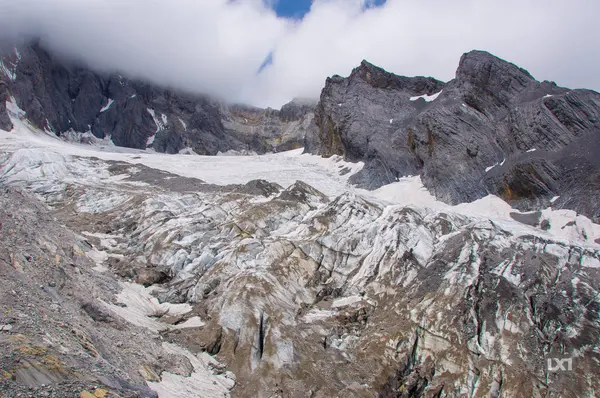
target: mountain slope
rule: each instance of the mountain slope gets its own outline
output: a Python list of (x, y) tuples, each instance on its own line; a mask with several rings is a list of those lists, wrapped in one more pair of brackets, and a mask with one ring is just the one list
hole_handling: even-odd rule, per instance
[[(43, 49), (38, 42), (31, 45), (4, 51), (0, 60), (5, 84), (1, 96), (6, 91), (26, 113), (29, 120), (41, 129), (49, 131), (59, 136), (68, 133), (74, 138), (88, 131), (101, 140), (107, 137), (117, 146), (142, 149), (152, 148), (160, 152), (175, 153), (188, 148), (199, 154), (210, 155), (231, 150), (263, 153), (275, 150), (279, 147), (287, 148), (296, 147), (303, 141), (305, 120), (311, 121), (313, 105), (296, 101), (289, 104), (280, 111), (256, 109), (251, 110), (252, 115), (231, 124), (231, 120), (237, 109), (204, 96), (177, 92), (139, 81), (128, 79), (118, 74), (108, 75), (97, 73), (86, 67), (66, 60)], [(5, 110), (0, 109), (0, 128), (10, 131)]]
[(454, 81), (442, 83), (430, 78), (409, 78), (396, 76), (364, 61), (348, 78), (335, 77), (328, 79), (316, 111), (317, 132), (306, 141), (310, 152), (325, 155), (342, 154), (350, 160), (364, 160), (367, 167), (353, 180), (363, 187), (374, 188), (393, 182), (399, 177), (419, 174), (427, 188), (440, 200), (453, 204), (475, 200), (490, 193), (498, 195), (514, 206), (524, 209), (540, 208), (549, 205), (552, 198), (559, 197), (553, 206), (568, 208), (597, 219), (600, 209), (600, 187), (598, 134), (600, 130), (600, 94), (589, 90), (571, 90), (559, 87), (551, 82), (537, 82), (527, 71), (482, 51), (473, 51), (462, 56)]

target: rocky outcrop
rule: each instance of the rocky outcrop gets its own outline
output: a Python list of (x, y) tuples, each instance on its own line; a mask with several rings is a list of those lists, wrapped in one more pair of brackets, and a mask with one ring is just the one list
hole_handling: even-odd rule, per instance
[[(357, 161), (374, 156), (373, 149), (383, 150), (390, 147), (388, 131), (393, 127), (393, 118), (397, 118), (396, 123), (401, 123), (400, 116), (408, 118), (413, 110), (407, 96), (414, 96), (422, 94), (434, 94), (444, 88), (444, 83), (431, 78), (409, 78), (394, 75), (365, 61), (346, 78), (337, 75), (327, 79), (315, 112), (315, 121), (317, 128), (317, 137), (308, 137), (307, 150), (324, 156), (343, 155), (349, 160)], [(381, 181), (368, 184), (373, 187), (382, 185), (390, 181)], [(394, 110), (401, 110), (400, 114)]]
[(482, 51), (473, 51), (462, 56), (454, 81), (444, 83), (428, 78), (410, 78), (395, 76), (364, 61), (347, 79), (336, 76), (328, 79), (316, 110), (316, 133), (307, 138), (307, 150), (326, 156), (342, 154), (348, 159), (366, 161), (366, 167), (353, 181), (371, 189), (390, 183), (403, 176), (420, 174), (425, 185), (437, 198), (449, 203), (472, 201), (490, 193), (498, 195), (516, 207), (527, 209), (549, 205), (554, 198), (553, 206), (573, 209), (597, 219), (600, 195), (597, 135), (600, 129), (600, 94), (589, 90), (571, 90), (559, 87), (553, 82), (538, 82), (525, 70)]
[(6, 102), (9, 98), (8, 97), (8, 89), (7, 85), (4, 81), (0, 81), (0, 129), (5, 130), (3, 131), (8, 131), (12, 130), (13, 126), (6, 109)]
[(303, 147), (304, 138), (313, 126), (314, 110), (317, 101), (301, 99), (295, 99), (278, 110), (270, 109), (263, 109), (240, 105), (222, 107), (223, 123), (228, 133), (245, 143), (250, 148), (259, 153), (272, 152), (279, 152)]
[[(289, 149), (301, 146), (306, 129), (310, 122), (314, 105), (307, 102), (293, 102), (285, 106), (281, 111), (245, 108), (221, 103), (205, 96), (180, 92), (133, 80), (117, 74), (102, 74), (46, 51), (38, 42), (32, 45), (3, 52), (0, 68), (7, 83), (5, 88), (15, 99), (18, 106), (26, 112), (27, 119), (39, 128), (59, 135), (90, 132), (99, 139), (109, 138), (115, 145), (141, 149), (152, 148), (159, 152), (177, 153), (187, 148), (198, 154), (211, 155), (231, 150), (263, 153), (267, 151)], [(0, 107), (0, 128), (11, 129), (6, 111)], [(0, 106), (4, 107), (6, 100), (1, 100)]]

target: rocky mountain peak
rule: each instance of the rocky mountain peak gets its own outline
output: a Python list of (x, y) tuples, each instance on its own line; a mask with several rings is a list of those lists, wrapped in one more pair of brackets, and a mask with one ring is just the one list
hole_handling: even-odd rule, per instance
[(283, 105), (279, 113), (279, 117), (283, 120), (287, 121), (291, 121), (298, 120), (310, 112), (313, 112), (318, 102), (318, 99), (302, 98), (295, 98), (288, 103)]
[(399, 76), (389, 72), (384, 69), (373, 64), (366, 60), (363, 60), (360, 65), (353, 70), (349, 78), (350, 81), (358, 79), (365, 82), (375, 88), (390, 89), (407, 91), (413, 94), (420, 94), (424, 93), (431, 94), (438, 92), (443, 88), (444, 83), (433, 78), (429, 77), (411, 77)]
[(526, 70), (514, 64), (504, 60), (485, 51), (474, 50), (462, 55), (456, 73), (456, 79), (463, 83), (469, 83), (492, 92), (499, 92), (503, 91), (516, 92), (520, 92), (530, 85), (537, 83), (534, 77)]
[(571, 209), (596, 219), (600, 213), (595, 201), (599, 196), (597, 177), (600, 173), (593, 154), (600, 124), (599, 94), (589, 90), (571, 90), (559, 87), (554, 82), (539, 82), (526, 70), (484, 51), (472, 51), (462, 56), (454, 79), (446, 84), (431, 78), (397, 76), (365, 61), (347, 78), (336, 77), (327, 81), (315, 114), (316, 133), (306, 139), (308, 151), (326, 156), (341, 155), (350, 161), (365, 161), (365, 169), (352, 177), (352, 182), (369, 189), (375, 189), (394, 182), (404, 176), (421, 175), (424, 184), (439, 200), (454, 204), (476, 200), (491, 193), (499, 196), (514, 206), (530, 210), (551, 204)]

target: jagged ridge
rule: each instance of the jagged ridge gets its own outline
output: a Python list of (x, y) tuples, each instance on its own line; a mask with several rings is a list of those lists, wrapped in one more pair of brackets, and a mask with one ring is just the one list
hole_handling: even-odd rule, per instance
[(71, 62), (47, 51), (37, 43), (5, 51), (1, 59), (4, 73), (0, 96), (0, 128), (10, 131), (11, 125), (4, 109), (4, 103), (8, 95), (14, 97), (18, 106), (25, 111), (28, 119), (37, 126), (60, 136), (68, 132), (82, 133), (89, 132), (101, 139), (109, 137), (116, 146), (144, 149), (150, 147), (160, 152), (176, 153), (188, 147), (198, 154), (211, 155), (231, 150), (264, 153), (268, 151), (291, 149), (301, 146), (306, 129), (312, 118), (313, 102), (297, 100), (285, 105), (281, 111), (245, 107), (245, 113), (240, 113), (241, 107), (231, 106), (201, 95), (178, 92), (121, 76), (97, 73), (82, 65)]
[(426, 187), (438, 198), (448, 203), (469, 202), (491, 193), (498, 195), (518, 208), (529, 209), (549, 205), (551, 199), (561, 196), (552, 206), (572, 209), (598, 219), (600, 195), (597, 134), (600, 129), (600, 94), (589, 90), (571, 90), (559, 87), (553, 82), (538, 82), (525, 70), (483, 51), (473, 51), (462, 56), (454, 79), (446, 84), (430, 78), (409, 78), (396, 76), (364, 61), (347, 79), (336, 76), (327, 80), (316, 111), (316, 132), (307, 138), (306, 150), (326, 156), (341, 154), (352, 160), (364, 160), (367, 165), (361, 174), (354, 177), (354, 182), (371, 189), (394, 182), (398, 177), (420, 174)]

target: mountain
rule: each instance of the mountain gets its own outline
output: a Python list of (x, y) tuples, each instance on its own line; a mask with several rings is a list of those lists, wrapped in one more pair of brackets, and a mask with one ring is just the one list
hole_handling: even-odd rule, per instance
[[(600, 224), (593, 223), (597, 194), (594, 132), (597, 124), (598, 93), (587, 90), (570, 90), (536, 80), (524, 70), (481, 51), (463, 55), (455, 79), (446, 83), (427, 77), (399, 77), (364, 61), (348, 78), (328, 78), (318, 103), (299, 99), (277, 110), (229, 104), (202, 96), (178, 93), (116, 75), (107, 77), (58, 58), (34, 45), (13, 50), (1, 60), (5, 81), (0, 87), (0, 396), (78, 397), (315, 397), (594, 397), (600, 389)], [(210, 155), (227, 151), (265, 153), (257, 156), (190, 156), (188, 151)]]
[(568, 90), (548, 81), (538, 82), (525, 70), (485, 52), (473, 51), (462, 56), (454, 79), (446, 84), (431, 78), (408, 78), (394, 75), (365, 61), (346, 78), (335, 76), (327, 80), (316, 110), (316, 131), (308, 137), (306, 146), (310, 152), (324, 155), (339, 154), (352, 161), (364, 161), (367, 167), (352, 180), (361, 186), (371, 189), (394, 182), (399, 177), (418, 174), (429, 191), (442, 201), (453, 204), (472, 201), (490, 194), (497, 195), (515, 207), (529, 210), (550, 205), (571, 209), (597, 220), (600, 213), (600, 175), (599, 170), (600, 94), (590, 90)]
[[(5, 77), (0, 96), (11, 95), (30, 121), (40, 128), (76, 140), (86, 140), (86, 131), (99, 139), (109, 138), (117, 146), (153, 150), (172, 154), (182, 151), (210, 155), (231, 151), (242, 153), (263, 153), (305, 147), (307, 152), (325, 156), (340, 155), (351, 161), (364, 161), (367, 167), (351, 181), (361, 187), (375, 189), (407, 176), (420, 175), (425, 186), (437, 198), (449, 204), (467, 203), (493, 193), (520, 210), (533, 210), (549, 206), (571, 209), (599, 221), (600, 181), (597, 132), (600, 128), (600, 94), (590, 90), (570, 90), (549, 82), (538, 82), (525, 70), (483, 51), (472, 51), (461, 58), (455, 79), (445, 83), (432, 78), (397, 76), (365, 61), (346, 78), (335, 76), (327, 79), (319, 101), (295, 100), (278, 110), (228, 104), (200, 95), (177, 92), (117, 75), (103, 75), (47, 52), (37, 42), (29, 46), (4, 52), (1, 67)], [(5, 111), (0, 108), (0, 127), (10, 130), (10, 123)]]
[[(31, 45), (4, 51), (0, 67), (4, 74), (5, 87), (14, 98), (18, 106), (26, 112), (28, 119), (38, 127), (60, 136), (70, 132), (76, 135), (89, 132), (99, 139), (109, 138), (117, 146), (143, 149), (152, 148), (159, 152), (175, 153), (188, 148), (198, 154), (211, 155), (232, 150), (263, 153), (281, 148), (293, 148), (301, 145), (305, 133), (304, 127), (311, 119), (314, 105), (305, 100), (296, 100), (284, 106), (281, 111), (266, 109), (248, 109), (243, 117), (242, 107), (231, 106), (204, 96), (178, 92), (135, 80), (128, 79), (118, 74), (108, 75), (99, 74), (84, 66), (67, 60), (42, 48), (39, 43), (35, 42)], [(0, 127), (11, 130), (4, 111), (0, 108)]]
[(263, 109), (240, 105), (222, 106), (222, 122), (227, 132), (242, 142), (249, 141), (248, 137), (252, 137), (245, 148), (259, 153), (283, 151), (302, 148), (305, 136), (311, 127), (314, 116), (314, 111), (317, 101), (306, 99), (296, 99), (282, 106), (281, 110)]

